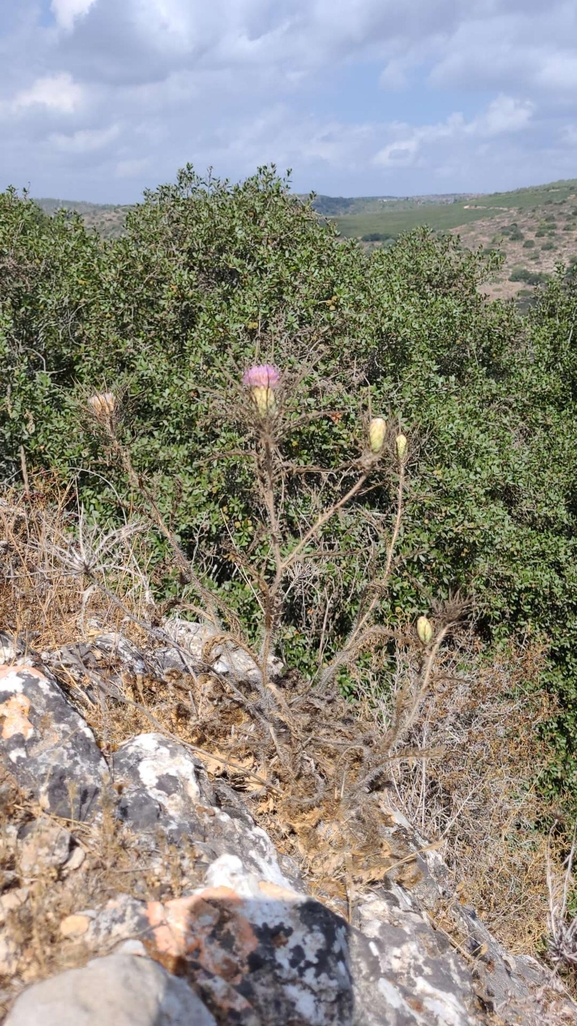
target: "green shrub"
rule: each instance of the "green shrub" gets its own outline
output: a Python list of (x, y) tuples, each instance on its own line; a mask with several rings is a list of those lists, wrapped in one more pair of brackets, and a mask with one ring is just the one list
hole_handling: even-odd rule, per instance
[(554, 243), (550, 241), (548, 241), (541, 245), (541, 250), (544, 251), (551, 251), (555, 250), (556, 247)]
[(361, 241), (368, 242), (373, 242), (384, 241), (389, 240), (393, 238), (389, 233), (375, 232), (371, 232), (366, 234), (361, 237)]
[(517, 266), (512, 271), (509, 277), (509, 281), (514, 282), (524, 282), (531, 285), (541, 284), (547, 280), (547, 276), (540, 272), (530, 271), (528, 268)]
[(532, 239), (528, 239), (524, 242), (523, 247), (524, 249), (533, 248), (535, 245), (535, 241)]

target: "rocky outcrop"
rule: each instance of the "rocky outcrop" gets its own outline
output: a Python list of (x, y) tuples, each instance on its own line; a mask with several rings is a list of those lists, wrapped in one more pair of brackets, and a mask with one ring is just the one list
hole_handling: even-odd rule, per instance
[[(7, 830), (5, 843), (13, 852), (13, 868), (4, 872), (0, 902), (0, 968), (5, 978), (4, 1001), (11, 1006), (5, 1026), (101, 1026), (237, 1024), (241, 1026), (378, 1026), (463, 1026), (489, 1024), (577, 1023), (574, 1009), (537, 961), (507, 954), (470, 909), (459, 907), (459, 942), (441, 929), (430, 910), (448, 895), (447, 875), (441, 861), (393, 808), (389, 812), (391, 839), (401, 836), (418, 871), (411, 889), (388, 876), (355, 895), (348, 920), (310, 895), (291, 859), (279, 853), (265, 831), (255, 824), (240, 793), (222, 780), (211, 780), (203, 759), (190, 747), (154, 730), (131, 738), (105, 759), (93, 734), (49, 668), (84, 666), (90, 685), (98, 688), (99, 661), (88, 652), (68, 650), (37, 661), (13, 651), (10, 664), (0, 668), (0, 763), (7, 778), (3, 788), (16, 787), (27, 797), (27, 823)], [(66, 895), (68, 911), (59, 921), (54, 975), (38, 982), (20, 979), (18, 918), (40, 878), (48, 874), (54, 890)], [(120, 830), (122, 852), (132, 860), (131, 887), (124, 890), (111, 870), (116, 890), (85, 887), (106, 861), (89, 838), (110, 834), (112, 822)], [(129, 673), (138, 673), (156, 657), (115, 641)], [(188, 651), (200, 671), (202, 652)]]

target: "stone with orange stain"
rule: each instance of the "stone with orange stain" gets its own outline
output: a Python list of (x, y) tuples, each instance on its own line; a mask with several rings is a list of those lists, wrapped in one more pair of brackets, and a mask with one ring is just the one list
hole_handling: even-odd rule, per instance
[[(180, 958), (192, 959), (207, 972), (215, 974), (233, 984), (238, 984), (248, 967), (248, 956), (258, 947), (258, 940), (250, 923), (243, 911), (243, 901), (235, 891), (226, 887), (206, 888), (199, 893), (162, 903), (153, 901), (147, 905), (147, 916), (152, 929), (155, 945), (159, 954)], [(221, 942), (224, 932), (228, 935), (226, 945)]]
[(6, 740), (20, 734), (28, 741), (34, 732), (34, 728), (28, 717), (30, 709), (30, 701), (24, 694), (15, 694), (0, 706), (0, 719), (3, 720), (2, 733), (2, 738)]
[(258, 888), (262, 895), (270, 899), (286, 901), (302, 901), (303, 895), (293, 890), (265, 880), (258, 881)]
[[(37, 668), (30, 664), (26, 663), (21, 665), (6, 665), (0, 666), (0, 679), (14, 675), (25, 673), (33, 676), (40, 680), (46, 681), (49, 679)], [(15, 689), (20, 691), (20, 688)]]
[(71, 914), (61, 921), (59, 929), (62, 936), (68, 939), (75, 939), (84, 935), (88, 930), (91, 922), (90, 917), (82, 914)]
[(70, 819), (86, 820), (96, 812), (102, 786), (109, 776), (106, 763), (86, 722), (69, 703), (57, 682), (48, 671), (29, 664), (0, 666), (0, 742), (2, 753), (18, 786), (29, 792), (46, 813)]
[(234, 1022), (241, 1026), (266, 1026), (289, 1021), (302, 1026), (313, 1022), (321, 1026), (349, 1022), (352, 1005), (352, 983), (347, 963), (346, 924), (326, 908), (287, 887), (243, 873), (240, 860), (221, 855), (205, 874), (208, 880), (237, 878), (238, 889), (226, 883), (210, 885), (188, 896), (163, 902), (152, 901), (145, 907), (149, 930), (145, 943), (148, 954), (167, 968), (185, 977), (200, 995), (219, 1023)]

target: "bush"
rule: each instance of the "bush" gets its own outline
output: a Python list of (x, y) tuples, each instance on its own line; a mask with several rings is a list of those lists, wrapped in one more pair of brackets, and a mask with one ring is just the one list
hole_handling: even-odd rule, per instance
[(516, 226), (509, 230), (508, 234), (510, 241), (521, 241), (524, 239), (524, 235), (522, 231)]
[(366, 234), (361, 237), (361, 241), (368, 242), (372, 242), (385, 241), (389, 240), (393, 238), (389, 233), (371, 232)]
[(509, 281), (514, 282), (524, 282), (531, 285), (541, 284), (547, 280), (547, 275), (540, 272), (535, 272), (523, 267), (515, 267), (509, 277)]
[[(543, 639), (551, 655), (538, 683), (560, 697), (561, 709), (552, 733), (558, 755), (548, 786), (577, 789), (577, 673), (573, 634), (577, 616), (577, 504), (572, 459), (577, 443), (577, 374), (571, 328), (577, 309), (575, 286), (557, 273), (526, 318), (510, 304), (487, 303), (479, 293), (497, 258), (462, 252), (457, 241), (418, 228), (389, 247), (367, 252), (354, 240), (342, 240), (268, 168), (239, 185), (199, 178), (187, 167), (173, 185), (159, 187), (128, 215), (124, 237), (102, 242), (71, 215), (44, 216), (30, 200), (9, 192), (0, 197), (0, 284), (4, 299), (0, 324), (0, 369), (7, 388), (0, 401), (4, 474), (15, 479), (24, 455), (32, 483), (45, 474), (76, 490), (90, 515), (113, 527), (128, 511), (147, 515), (146, 504), (121, 463), (79, 413), (92, 391), (112, 390), (123, 399), (119, 438), (185, 553), (202, 552), (204, 582), (251, 638), (261, 613), (246, 563), (264, 550), (257, 530), (263, 503), (254, 492), (245, 436), (229, 399), (231, 385), (252, 362), (274, 361), (294, 383), (295, 425), (282, 441), (281, 452), (302, 468), (290, 478), (283, 531), (294, 540), (315, 515), (313, 494), (334, 503), (345, 486), (343, 466), (363, 453), (367, 408), (407, 427), (411, 443), (411, 480), (397, 556), (402, 569), (378, 604), (377, 623), (393, 629), (458, 590), (473, 597), (478, 638), (489, 646), (509, 637)], [(385, 558), (387, 538), (378, 527), (394, 508), (394, 487), (385, 480), (322, 530), (317, 555), (304, 555), (273, 643), (281, 655), (309, 674), (350, 636), (373, 564)], [(170, 559), (167, 538), (158, 532), (151, 581), (159, 598), (199, 603), (193, 582), (183, 587)], [(519, 281), (544, 282), (544, 277), (524, 269)], [(383, 687), (389, 678), (386, 659), (382, 668)]]
[(548, 241), (547, 243), (542, 244), (541, 249), (543, 251), (551, 251), (555, 250), (556, 246), (553, 242)]
[(529, 239), (524, 242), (523, 247), (524, 248), (528, 249), (529, 248), (533, 248), (535, 245), (535, 241), (531, 239)]

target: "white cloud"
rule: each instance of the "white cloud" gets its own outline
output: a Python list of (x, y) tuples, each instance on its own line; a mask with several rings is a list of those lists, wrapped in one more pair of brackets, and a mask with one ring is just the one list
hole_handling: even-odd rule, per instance
[(100, 129), (81, 129), (71, 134), (55, 133), (49, 136), (49, 142), (61, 151), (73, 154), (80, 154), (98, 151), (108, 146), (120, 136), (120, 128), (117, 124), (108, 128)]
[(86, 14), (97, 0), (51, 0), (51, 7), (55, 17), (59, 26), (68, 31), (72, 30), (75, 21)]
[(116, 164), (115, 171), (115, 177), (122, 179), (133, 179), (138, 178), (149, 165), (149, 160), (145, 158), (144, 159), (126, 160), (120, 161)]
[(522, 101), (509, 96), (501, 95), (491, 102), (486, 110), (475, 118), (467, 122), (461, 113), (454, 113), (443, 122), (434, 124), (415, 126), (398, 124), (390, 126), (395, 138), (375, 154), (373, 160), (374, 164), (383, 168), (395, 168), (408, 167), (425, 163), (423, 153), (426, 148), (443, 141), (461, 142), (475, 138), (486, 139), (523, 130), (530, 124), (534, 106), (528, 101)]
[(464, 131), (472, 135), (491, 137), (505, 133), (518, 132), (529, 126), (534, 110), (534, 104), (528, 100), (522, 100), (506, 95), (500, 95), (491, 102), (487, 110), (464, 127)]
[(572, 95), (577, 88), (577, 53), (555, 53), (544, 57), (536, 73), (536, 82), (549, 90), (571, 91)]
[(10, 105), (14, 111), (20, 110), (38, 105), (62, 113), (71, 113), (77, 110), (82, 103), (83, 95), (83, 88), (75, 82), (69, 73), (63, 72), (37, 79), (30, 88), (21, 91), (13, 99)]

